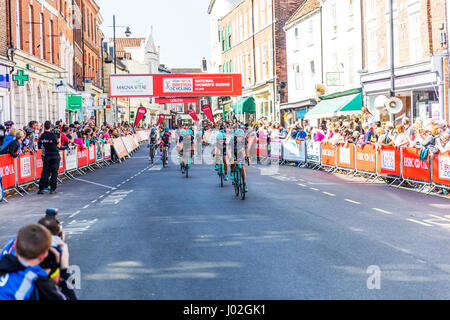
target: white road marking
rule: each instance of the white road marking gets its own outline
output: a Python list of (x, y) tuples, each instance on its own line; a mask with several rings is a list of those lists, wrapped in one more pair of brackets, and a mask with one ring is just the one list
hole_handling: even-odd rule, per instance
[(81, 212), (79, 209), (78, 211), (69, 216), (69, 218), (72, 218), (77, 215)]
[(75, 178), (75, 180), (83, 182), (88, 183), (99, 186), (110, 189), (115, 190), (115, 188), (113, 187), (98, 183), (89, 181), (83, 179)]
[(90, 202), (92, 203), (92, 204), (97, 202), (97, 200), (94, 200)]
[(306, 185), (305, 184), (297, 183), (297, 185), (304, 187), (306, 187)]
[(420, 224), (426, 226), (432, 227), (432, 225), (425, 223), (412, 219), (406, 219), (409, 221)]
[(327, 192), (322, 192), (323, 194), (334, 197), (337, 196), (335, 194)]
[(358, 205), (362, 203), (349, 199), (343, 199), (346, 201), (350, 203), (357, 204), (358, 204)]
[(85, 209), (86, 209), (91, 205), (87, 204), (89, 205), (86, 205), (82, 208)]
[(386, 214), (390, 215), (393, 213), (382, 209), (377, 208), (373, 208), (373, 210)]
[(319, 189), (315, 188), (309, 188), (314, 191), (319, 191)]
[(149, 171), (158, 171), (162, 170), (162, 166), (157, 166), (150, 168)]

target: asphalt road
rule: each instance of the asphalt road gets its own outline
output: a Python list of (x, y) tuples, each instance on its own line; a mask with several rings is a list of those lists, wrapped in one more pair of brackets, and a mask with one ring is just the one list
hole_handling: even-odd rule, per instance
[(450, 299), (450, 200), (439, 197), (388, 187), (383, 184), (369, 184), (357, 179), (291, 167), (252, 166), (248, 171), (248, 193), (245, 201), (236, 198), (231, 183), (220, 189), (218, 178), (211, 165), (195, 165), (190, 171), (190, 178), (186, 180), (174, 163), (164, 170), (160, 162), (149, 166), (145, 147), (123, 164), (114, 165), (63, 183), (55, 196), (33, 194), (23, 198), (15, 197), (7, 204), (0, 204), (0, 245), (5, 244), (23, 225), (37, 221), (48, 207), (60, 208), (59, 216), (67, 233), (72, 265), (79, 266), (81, 273), (81, 289), (76, 291), (80, 299), (172, 299), (205, 300), (266, 299)]

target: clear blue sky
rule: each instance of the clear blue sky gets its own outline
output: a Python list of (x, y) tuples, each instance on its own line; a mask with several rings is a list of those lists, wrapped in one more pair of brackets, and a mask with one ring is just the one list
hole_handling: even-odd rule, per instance
[[(206, 57), (209, 63), (210, 51), (210, 33), (209, 18), (207, 11), (210, 0), (96, 0), (104, 21), (101, 28), (107, 37), (112, 36), (113, 32), (112, 23), (114, 13), (116, 17), (116, 26), (130, 26), (132, 33), (131, 37), (146, 37), (150, 26), (153, 25), (156, 45), (161, 47), (161, 63), (169, 67), (200, 67), (202, 57)], [(116, 28), (116, 37), (124, 37), (125, 28)]]

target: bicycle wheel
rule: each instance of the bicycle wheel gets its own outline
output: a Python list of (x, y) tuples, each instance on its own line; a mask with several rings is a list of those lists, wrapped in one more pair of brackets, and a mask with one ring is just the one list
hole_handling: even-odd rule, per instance
[(189, 164), (185, 165), (185, 172), (186, 178), (189, 178), (189, 165), (187, 165)]
[(153, 164), (154, 163), (154, 159), (155, 151), (154, 147), (151, 147), (150, 152), (151, 163)]
[(224, 185), (224, 174), (223, 165), (220, 165), (219, 168), (219, 176), (222, 189)]
[(166, 168), (166, 153), (165, 149), (164, 149), (162, 157), (163, 167), (164, 168)]
[(234, 177), (234, 185), (236, 197), (240, 196), (239, 195), (240, 189), (240, 185), (239, 170), (235, 170)]
[[(240, 185), (241, 199), (244, 200), (245, 200), (246, 191), (245, 190), (245, 183), (244, 179), (243, 174), (240, 174), (241, 178)], [(240, 173), (242, 170), (243, 169), (240, 169)]]

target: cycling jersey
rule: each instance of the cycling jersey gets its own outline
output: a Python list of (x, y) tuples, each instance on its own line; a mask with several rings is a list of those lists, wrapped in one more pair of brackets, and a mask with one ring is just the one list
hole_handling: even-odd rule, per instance
[(157, 135), (155, 131), (154, 133), (150, 134), (149, 139), (150, 137), (150, 145), (152, 145), (152, 146), (156, 144), (157, 139)]
[(165, 147), (170, 145), (170, 133), (164, 133), (161, 137), (161, 139)]

